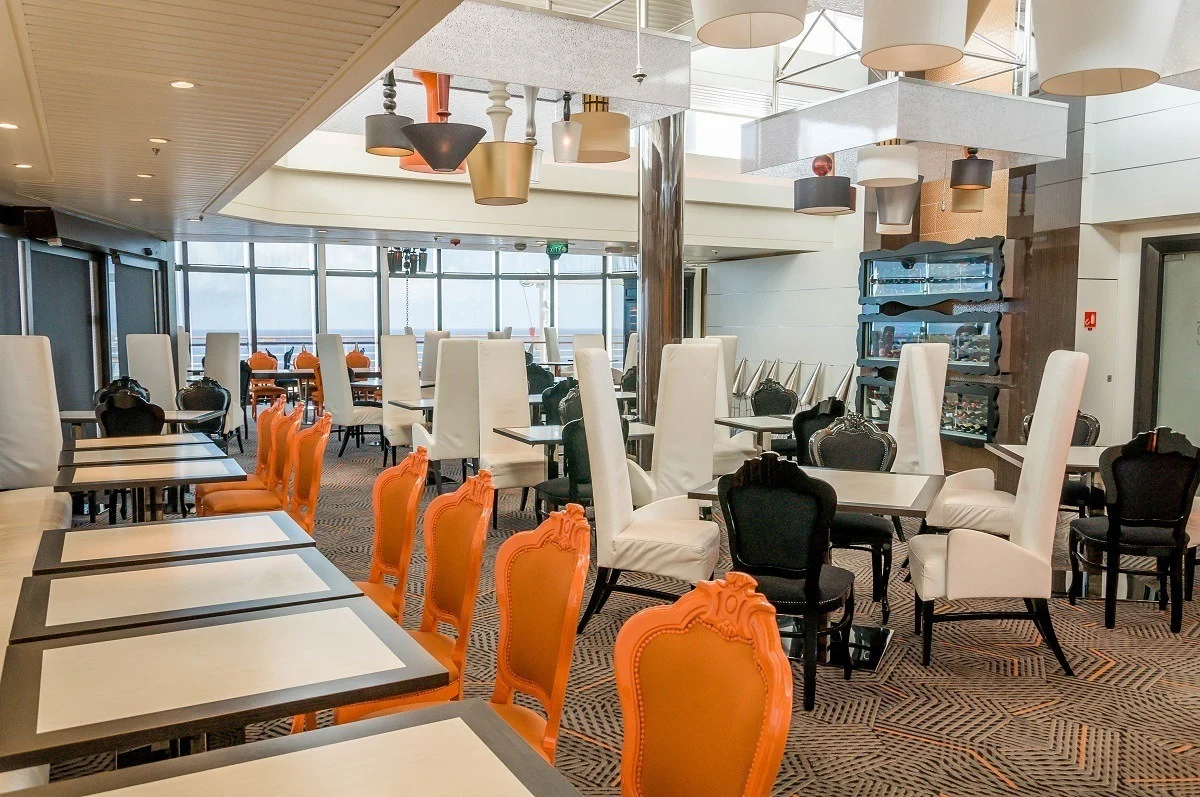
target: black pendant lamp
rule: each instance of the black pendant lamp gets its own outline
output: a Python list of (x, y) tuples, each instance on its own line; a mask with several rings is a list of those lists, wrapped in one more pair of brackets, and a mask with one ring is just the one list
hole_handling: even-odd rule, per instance
[(990, 188), (992, 180), (993, 168), (993, 161), (988, 159), (979, 159), (977, 148), (965, 148), (966, 158), (953, 161), (951, 172), (950, 187), (954, 189), (967, 190), (981, 190)]
[(384, 113), (367, 116), (365, 120), (365, 151), (374, 155), (395, 157), (411, 155), (415, 152), (403, 129), (414, 123), (412, 118), (395, 114), (397, 93), (394, 72), (390, 69), (383, 78)]
[(450, 82), (450, 75), (437, 74), (436, 82), (439, 121), (409, 124), (404, 130), (416, 151), (423, 157), (433, 172), (444, 173), (453, 173), (457, 171), (467, 156), (486, 133), (484, 128), (473, 125), (449, 122), (450, 113), (448, 109)]
[(849, 178), (833, 175), (833, 158), (827, 154), (814, 158), (812, 166), (815, 177), (797, 179), (794, 184), (794, 211), (810, 215), (841, 215), (854, 213), (856, 209), (856, 192)]

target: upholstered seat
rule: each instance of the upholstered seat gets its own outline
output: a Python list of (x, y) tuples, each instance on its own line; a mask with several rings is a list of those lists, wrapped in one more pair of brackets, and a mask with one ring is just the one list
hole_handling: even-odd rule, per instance
[(894, 531), (894, 524), (885, 517), (854, 512), (836, 512), (830, 530), (831, 542), (834, 547), (853, 545), (868, 545), (880, 543), (891, 543)]
[(1085, 507), (1091, 512), (1102, 511), (1105, 506), (1105, 492), (1102, 488), (1069, 478), (1064, 484), (1061, 496), (1061, 505), (1076, 507)]
[(399, 612), (393, 601), (395, 587), (382, 581), (378, 582), (362, 581), (354, 583), (363, 593), (367, 597), (389, 616), (394, 619), (398, 618)]
[[(1121, 529), (1121, 544), (1136, 547), (1158, 547), (1169, 548), (1174, 547), (1174, 536), (1172, 528), (1124, 526)], [(1085, 538), (1095, 543), (1104, 543), (1109, 539), (1110, 523), (1108, 517), (1090, 517), (1077, 519), (1071, 522), (1071, 528)]]
[(928, 510), (928, 524), (937, 528), (968, 528), (1008, 536), (1011, 531), (1016, 495), (982, 485), (994, 483), (994, 473), (985, 469), (975, 469), (948, 476), (943, 489)]
[[(719, 550), (719, 529), (715, 522), (696, 520), (699, 512), (699, 502), (676, 496), (634, 511), (632, 521), (613, 541), (613, 557), (622, 563), (622, 569), (649, 572), (686, 581), (697, 581), (711, 576), (715, 569)], [(661, 503), (678, 507), (677, 516), (667, 515)], [(643, 511), (648, 509), (654, 511), (648, 514)]]
[[(758, 582), (758, 590), (782, 613), (801, 613), (807, 605), (805, 598), (806, 585), (804, 579), (793, 579), (761, 574), (754, 576)], [(851, 571), (829, 565), (822, 567), (819, 579), (818, 609), (833, 609), (844, 603), (853, 586), (854, 575)]]
[[(557, 477), (542, 482), (537, 485), (537, 491), (544, 494), (553, 499), (563, 502), (571, 498), (570, 478), (564, 477)], [(592, 498), (592, 488), (590, 484), (578, 484), (576, 494), (579, 501), (590, 502)]]
[(201, 498), (205, 515), (220, 515), (279, 510), (283, 508), (283, 501), (280, 495), (271, 490), (252, 490), (245, 489), (213, 492)]

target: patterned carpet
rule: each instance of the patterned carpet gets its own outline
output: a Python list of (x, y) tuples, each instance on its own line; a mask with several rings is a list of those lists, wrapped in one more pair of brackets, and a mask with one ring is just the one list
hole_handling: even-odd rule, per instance
[[(1066, 679), (1029, 622), (1008, 621), (938, 624), (931, 667), (920, 666), (920, 641), (912, 632), (912, 588), (903, 581), (904, 545), (897, 546), (891, 586), (893, 641), (877, 673), (858, 671), (848, 683), (837, 669), (820, 668), (815, 711), (803, 712), (799, 677), (788, 745), (774, 794), (840, 797), (981, 797), (985, 795), (1200, 795), (1200, 601), (1185, 608), (1183, 634), (1170, 635), (1166, 615), (1151, 604), (1121, 603), (1116, 630), (1104, 630), (1101, 601), (1050, 602), (1056, 630), (1077, 675)], [(615, 594), (576, 643), (556, 766), (586, 795), (619, 795), (621, 715), (612, 672), (612, 646), (621, 624), (649, 601)], [(319, 549), (352, 579), (366, 578), (372, 537), (370, 487), (380, 468), (379, 448), (350, 448), (340, 460), (332, 440), (323, 475), (316, 535)], [(497, 548), (513, 531), (534, 527), (533, 511), (517, 514), (518, 490), (501, 498), (499, 531), (490, 532), (466, 670), (466, 695), (487, 698), (493, 681), (497, 615), (491, 575)], [(858, 573), (859, 622), (878, 623), (878, 607), (869, 603), (869, 555), (837, 550), (834, 560)], [(411, 570), (405, 627), (415, 628), (421, 610), (425, 556), (419, 537)], [(100, 757), (54, 769), (61, 776), (112, 764)], [(285, 721), (250, 728), (250, 739), (287, 732)], [(680, 728), (680, 733), (720, 732), (718, 728)], [(659, 586), (680, 591), (684, 585), (664, 581)], [(252, 445), (242, 462), (253, 467)], [(730, 566), (725, 553), (718, 572)]]

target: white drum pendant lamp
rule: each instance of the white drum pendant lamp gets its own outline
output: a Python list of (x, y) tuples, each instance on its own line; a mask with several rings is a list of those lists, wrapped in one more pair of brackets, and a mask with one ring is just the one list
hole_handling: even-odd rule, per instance
[(719, 48), (742, 49), (772, 46), (796, 37), (803, 32), (807, 10), (807, 0), (691, 0), (697, 38), (703, 43)]
[(1032, 5), (1041, 91), (1046, 93), (1070, 96), (1096, 96), (1135, 90), (1155, 83), (1160, 77), (1180, 7), (1180, 0), (1158, 0), (1148, 3), (1143, 0), (1043, 0)]
[(870, 188), (889, 188), (910, 185), (918, 181), (918, 150), (916, 145), (882, 142), (878, 146), (861, 149), (858, 153), (857, 184)]
[(563, 119), (552, 124), (552, 142), (553, 156), (556, 163), (576, 163), (578, 159), (580, 140), (582, 133), (582, 126), (580, 122), (571, 120), (571, 92), (564, 92), (562, 97), (563, 107)]
[(968, 0), (865, 0), (861, 57), (862, 65), (881, 71), (910, 72), (934, 69), (951, 65), (962, 59), (966, 36)]

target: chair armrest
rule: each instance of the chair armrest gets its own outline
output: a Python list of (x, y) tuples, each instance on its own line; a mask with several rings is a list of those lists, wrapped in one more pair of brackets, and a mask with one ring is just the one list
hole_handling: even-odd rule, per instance
[(683, 496), (674, 496), (659, 500), (636, 509), (633, 514), (634, 520), (664, 521), (695, 521), (700, 519), (700, 502)]
[(972, 489), (995, 490), (995, 475), (992, 470), (985, 468), (976, 468), (947, 475), (943, 489)]
[(428, 450), (432, 450), (434, 439), (432, 433), (422, 425), (414, 423), (411, 428), (413, 447), (422, 446), (426, 447)]
[(1051, 564), (1031, 551), (999, 536), (969, 529), (953, 529), (948, 534), (946, 564), (946, 597), (951, 600), (970, 598), (1047, 598), (1051, 595)]
[(634, 507), (644, 506), (653, 502), (654, 484), (650, 476), (633, 460), (626, 458), (633, 503)]

